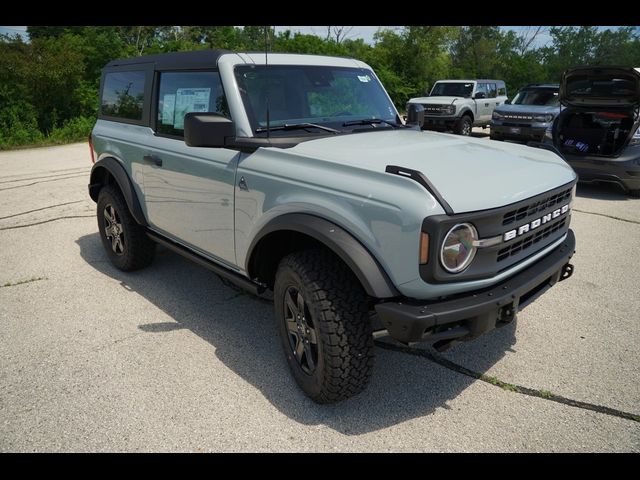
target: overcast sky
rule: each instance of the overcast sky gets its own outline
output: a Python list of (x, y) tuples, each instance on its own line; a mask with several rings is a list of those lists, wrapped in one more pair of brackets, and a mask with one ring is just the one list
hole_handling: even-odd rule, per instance
[[(354, 26), (345, 28), (352, 28), (346, 38), (354, 39), (361, 38), (367, 43), (372, 44), (375, 32), (379, 29), (400, 29), (403, 27), (393, 26)], [(284, 31), (288, 29), (294, 32), (299, 32), (307, 34), (314, 34), (322, 37), (326, 36), (327, 26), (275, 26), (276, 32)], [(26, 36), (26, 26), (10, 26), (6, 27), (0, 26), (0, 33), (13, 34), (17, 33)], [(543, 34), (536, 39), (535, 46), (538, 47), (543, 46), (550, 41), (551, 37), (547, 34)], [(528, 27), (516, 26), (501, 26), (502, 29), (519, 31)], [(601, 29), (610, 28), (614, 29), (618, 27), (598, 27)]]

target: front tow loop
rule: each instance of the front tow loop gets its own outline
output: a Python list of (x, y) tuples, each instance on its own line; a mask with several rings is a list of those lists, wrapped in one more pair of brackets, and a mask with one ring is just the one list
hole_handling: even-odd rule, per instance
[(557, 281), (562, 281), (567, 279), (572, 276), (572, 275), (574, 271), (574, 266), (570, 263), (566, 263), (562, 268), (561, 274), (559, 280)]

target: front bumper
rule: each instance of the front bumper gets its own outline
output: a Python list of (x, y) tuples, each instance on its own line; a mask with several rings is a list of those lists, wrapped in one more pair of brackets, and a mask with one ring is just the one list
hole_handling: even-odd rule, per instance
[(460, 118), (456, 116), (426, 116), (425, 114), (424, 120), (423, 129), (442, 129), (451, 128)]
[(527, 141), (531, 140), (540, 141), (542, 140), (547, 127), (546, 126), (538, 127), (532, 127), (524, 125), (496, 125), (492, 123), (490, 126), (490, 133), (491, 137), (496, 137), (501, 139), (518, 140)]
[(627, 190), (631, 190), (640, 189), (640, 146), (628, 146), (619, 157), (613, 158), (564, 154), (565, 160), (569, 163), (579, 176), (579, 181), (586, 182), (590, 182), (599, 181), (617, 183)]
[(575, 251), (575, 235), (569, 229), (564, 241), (543, 259), (508, 279), (487, 289), (458, 295), (453, 298), (438, 302), (422, 302), (411, 300), (382, 303), (375, 306), (376, 311), (383, 326), (394, 339), (404, 343), (424, 341), (437, 342), (455, 340), (469, 340), (496, 327), (509, 323), (514, 318), (517, 311), (521, 310), (558, 282), (567, 278), (573, 273), (573, 267), (568, 263)]

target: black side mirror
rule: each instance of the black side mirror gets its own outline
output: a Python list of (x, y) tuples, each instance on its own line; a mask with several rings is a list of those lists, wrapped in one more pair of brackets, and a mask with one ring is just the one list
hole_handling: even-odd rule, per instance
[(184, 140), (187, 146), (198, 147), (224, 147), (226, 138), (231, 137), (235, 137), (235, 125), (233, 121), (217, 113), (205, 112), (207, 113), (190, 112), (185, 115), (184, 122)]
[(486, 96), (485, 92), (476, 92), (476, 94), (474, 96), (475, 99), (482, 99), (486, 98)]
[(418, 125), (416, 126), (422, 127), (424, 123), (424, 109), (423, 105), (417, 104), (409, 104), (407, 112), (407, 124), (414, 125)]

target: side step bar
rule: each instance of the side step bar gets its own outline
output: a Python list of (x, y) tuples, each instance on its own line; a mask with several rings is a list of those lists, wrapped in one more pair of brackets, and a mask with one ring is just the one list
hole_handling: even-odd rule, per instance
[(171, 240), (152, 232), (147, 231), (147, 236), (153, 241), (210, 270), (225, 280), (255, 295), (263, 293), (266, 289), (266, 285), (253, 281), (206, 258)]

